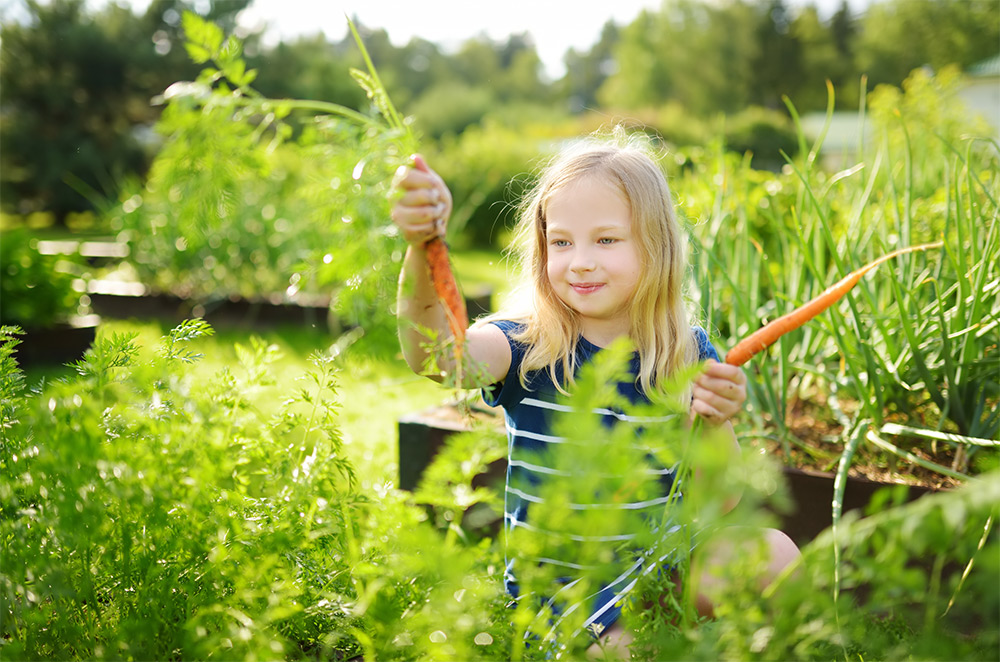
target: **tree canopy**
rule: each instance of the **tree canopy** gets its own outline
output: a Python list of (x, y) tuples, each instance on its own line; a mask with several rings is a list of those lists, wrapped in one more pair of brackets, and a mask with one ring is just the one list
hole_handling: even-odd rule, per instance
[[(625, 25), (608, 22), (591, 48), (565, 53), (566, 74), (559, 81), (546, 81), (532, 37), (525, 32), (500, 40), (472, 36), (452, 52), (421, 38), (396, 46), (384, 30), (360, 26), (367, 47), (396, 103), (415, 117), (416, 127), (430, 140), (448, 139), (489, 117), (532, 117), (593, 111), (709, 118), (758, 106), (784, 114), (786, 97), (802, 112), (826, 107), (828, 79), (834, 85), (839, 108), (857, 108), (860, 77), (867, 76), (870, 89), (880, 83), (900, 84), (915, 67), (968, 66), (997, 54), (1000, 41), (1000, 7), (995, 0), (881, 0), (862, 15), (853, 14), (845, 0), (834, 14), (824, 18), (814, 6), (793, 5), (787, 0), (667, 0), (658, 11), (645, 11)], [(89, 194), (112, 194), (123, 179), (144, 174), (156, 145), (149, 131), (161, 109), (149, 102), (176, 80), (193, 80), (196, 71), (184, 51), (180, 14), (194, 8), (225, 29), (235, 28), (237, 15), (251, 0), (154, 0), (141, 16), (113, 3), (95, 12), (82, 0), (27, 0), (28, 21), (3, 25), (0, 34), (0, 135), (2, 154), (0, 201), (5, 212), (52, 211), (56, 216), (90, 207)], [(362, 109), (368, 101), (348, 73), (361, 62), (351, 38), (335, 42), (320, 35), (306, 36), (262, 50), (258, 35), (243, 35), (248, 64), (260, 72), (254, 86), (267, 96), (314, 99)], [(694, 136), (699, 131), (676, 127), (676, 132)]]

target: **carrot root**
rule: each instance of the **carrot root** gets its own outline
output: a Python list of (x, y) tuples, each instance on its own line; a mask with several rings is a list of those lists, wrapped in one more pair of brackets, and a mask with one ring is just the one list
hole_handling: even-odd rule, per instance
[[(435, 236), (425, 243), (426, 258), (429, 267), (432, 284), (445, 312), (450, 330), (454, 338), (454, 354), (458, 379), (456, 383), (461, 383), (462, 359), (466, 329), (468, 325), (468, 315), (464, 299), (458, 286), (451, 267), (447, 245), (440, 236)], [(432, 172), (422, 156), (414, 154), (412, 158), (413, 167), (425, 173)]]
[(793, 311), (770, 322), (738, 343), (727, 353), (725, 363), (732, 365), (741, 366), (756, 354), (764, 350), (775, 342), (783, 335), (800, 327), (827, 309), (842, 298), (867, 273), (884, 262), (901, 254), (943, 247), (942, 241), (902, 248), (883, 256), (849, 274), (816, 297)]
[(454, 338), (456, 359), (460, 363), (465, 337), (465, 333), (468, 323), (468, 316), (464, 298), (459, 289), (450, 266), (448, 249), (444, 241), (439, 237), (434, 237), (425, 244), (428, 265), (430, 269), (431, 279), (436, 293), (444, 308), (450, 329)]

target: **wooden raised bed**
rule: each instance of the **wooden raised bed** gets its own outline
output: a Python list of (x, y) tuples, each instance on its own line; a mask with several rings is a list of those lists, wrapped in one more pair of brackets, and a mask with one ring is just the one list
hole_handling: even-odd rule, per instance
[(21, 341), (16, 347), (14, 356), (21, 368), (49, 365), (60, 365), (80, 360), (95, 340), (99, 318), (96, 314), (74, 318), (69, 322), (42, 328), (26, 328), (23, 335), (19, 337)]
[[(336, 325), (337, 321), (331, 316), (329, 296), (300, 293), (291, 298), (281, 294), (265, 295), (251, 299), (228, 294), (205, 300), (188, 299), (172, 293), (152, 291), (141, 283), (94, 279), (85, 284), (85, 292), (92, 310), (98, 315), (117, 319), (140, 318), (158, 319), (176, 322), (191, 318), (202, 318), (214, 325), (239, 326), (270, 326), (279, 324)], [(110, 239), (96, 240), (45, 240), (37, 242), (39, 253), (47, 255), (79, 255), (91, 264), (111, 264), (129, 256), (129, 244)], [(481, 290), (466, 296), (466, 303), (469, 314), (474, 318), (492, 310), (492, 291)]]
[[(139, 318), (159, 319), (178, 322), (190, 318), (202, 318), (214, 325), (237, 326), (271, 326), (281, 324), (312, 325), (332, 325), (336, 323), (329, 307), (331, 299), (327, 296), (299, 294), (292, 301), (279, 294), (250, 300), (235, 295), (206, 301), (198, 301), (167, 293), (150, 291), (142, 284), (94, 280), (87, 283), (87, 295), (94, 312), (105, 317), (118, 319)], [(490, 311), (492, 295), (489, 291), (465, 298), (469, 314), (474, 317)]]
[[(473, 423), (493, 425), (500, 433), (505, 434), (504, 422), (500, 409), (481, 406), (471, 412), (472, 420), (450, 405), (444, 405), (404, 416), (398, 420), (399, 484), (400, 489), (412, 491), (416, 489), (424, 471), (451, 435), (471, 429)], [(506, 460), (500, 460), (491, 465), (487, 473), (476, 478), (475, 485), (498, 485), (502, 488), (506, 470)]]

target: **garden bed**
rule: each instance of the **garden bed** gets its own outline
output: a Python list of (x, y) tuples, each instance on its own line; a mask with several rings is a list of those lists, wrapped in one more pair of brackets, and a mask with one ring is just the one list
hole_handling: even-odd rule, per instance
[[(154, 291), (139, 283), (116, 280), (95, 280), (86, 283), (87, 297), (94, 312), (105, 317), (120, 319), (137, 318), (158, 319), (176, 322), (191, 318), (202, 318), (216, 326), (239, 326), (287, 324), (329, 324), (335, 321), (331, 313), (329, 296), (301, 293), (292, 298), (277, 294), (250, 299), (234, 295), (222, 295), (210, 300), (193, 299), (174, 293)], [(465, 298), (470, 317), (490, 312), (492, 297), (491, 291), (484, 291)]]
[(138, 318), (177, 321), (190, 318), (202, 318), (214, 325), (268, 325), (290, 323), (308, 324), (327, 323), (329, 312), (329, 297), (313, 297), (302, 295), (294, 301), (283, 300), (280, 296), (252, 299), (235, 296), (225, 296), (205, 301), (190, 299), (177, 294), (152, 291), (141, 284), (106, 280), (92, 280), (86, 285), (91, 309), (102, 316), (119, 319)]
[[(816, 473), (829, 473), (836, 470), (844, 449), (844, 431), (843, 426), (824, 417), (824, 406), (806, 399), (796, 399), (789, 408), (786, 418), (786, 426), (793, 443), (785, 445), (771, 438), (751, 441), (752, 445), (763, 448), (786, 465), (798, 467)], [(961, 485), (958, 480), (914, 463), (908, 463), (895, 457), (871, 451), (862, 444), (857, 451), (849, 473), (854, 478), (885, 484), (904, 484), (925, 490), (953, 489)], [(913, 445), (906, 450), (923, 459), (959, 471), (968, 469), (955, 466), (955, 452), (951, 445), (942, 443), (926, 446)]]
[(15, 351), (15, 355), (19, 365), (23, 368), (47, 365), (59, 365), (79, 360), (94, 341), (100, 317), (96, 315), (87, 315), (73, 318), (68, 322), (40, 328), (26, 328)]

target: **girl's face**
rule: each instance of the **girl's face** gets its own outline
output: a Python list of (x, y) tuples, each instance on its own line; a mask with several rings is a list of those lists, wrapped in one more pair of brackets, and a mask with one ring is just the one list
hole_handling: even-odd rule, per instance
[(639, 282), (641, 272), (640, 255), (632, 233), (630, 207), (618, 189), (597, 176), (585, 176), (563, 187), (550, 196), (546, 209), (547, 275), (554, 292), (565, 304), (578, 313), (584, 335), (589, 341), (604, 347), (617, 337), (628, 334), (630, 326), (629, 305)]

